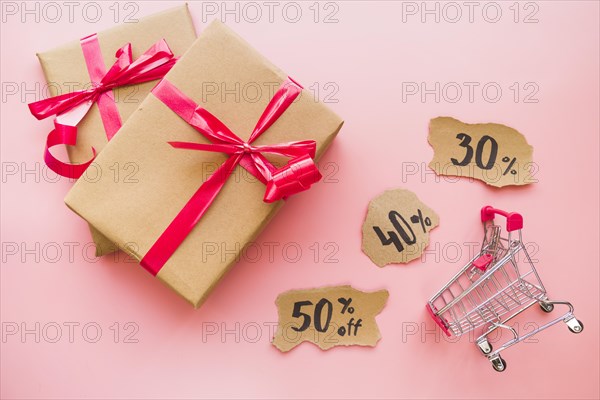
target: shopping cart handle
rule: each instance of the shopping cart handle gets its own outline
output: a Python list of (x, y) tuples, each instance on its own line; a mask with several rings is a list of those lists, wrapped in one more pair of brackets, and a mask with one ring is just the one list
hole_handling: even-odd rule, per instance
[(523, 217), (519, 214), (514, 212), (510, 213), (502, 210), (496, 209), (491, 206), (486, 206), (481, 209), (481, 216), (482, 222), (490, 221), (494, 219), (495, 213), (506, 217), (507, 221), (506, 230), (509, 232), (522, 229), (523, 227)]

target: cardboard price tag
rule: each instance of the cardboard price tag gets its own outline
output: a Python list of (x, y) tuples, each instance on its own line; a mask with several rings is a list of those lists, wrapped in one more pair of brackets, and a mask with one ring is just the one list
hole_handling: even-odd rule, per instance
[(406, 263), (420, 256), (429, 243), (429, 232), (439, 224), (439, 217), (433, 210), (419, 200), (413, 192), (404, 189), (388, 190), (374, 199), (369, 204), (368, 211), (362, 229), (362, 250), (375, 264), (381, 267), (391, 263)]
[(301, 290), (293, 290), (282, 293), (277, 297), (276, 302), (279, 317), (278, 328), (272, 341), (273, 345), (283, 352), (289, 351), (304, 341), (312, 342), (324, 350), (341, 345), (345, 346), (356, 345), (374, 347), (381, 337), (375, 318), (381, 311), (386, 304), (389, 294), (387, 290), (381, 290), (374, 292), (363, 292), (347, 285)]
[(465, 176), (481, 180), (490, 185), (497, 187), (501, 187), (509, 185), (524, 185), (537, 182), (535, 175), (536, 168), (532, 161), (533, 147), (528, 144), (524, 136), (516, 130), (507, 126), (495, 123), (467, 124), (450, 117), (440, 117), (430, 120), (428, 140), (434, 151), (434, 156), (428, 166), (437, 174), (461, 177)]

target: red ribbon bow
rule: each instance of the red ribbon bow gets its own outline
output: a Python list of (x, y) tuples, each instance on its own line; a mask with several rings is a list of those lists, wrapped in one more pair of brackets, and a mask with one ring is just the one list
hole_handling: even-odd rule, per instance
[(122, 123), (114, 98), (112, 91), (116, 87), (134, 84), (160, 79), (169, 71), (176, 61), (175, 57), (164, 40), (160, 40), (133, 62), (131, 43), (126, 44), (116, 52), (116, 61), (107, 72), (104, 64), (97, 35), (93, 34), (80, 40), (89, 75), (92, 82), (91, 88), (63, 94), (29, 104), (30, 111), (38, 119), (43, 119), (56, 114), (55, 129), (48, 134), (44, 159), (49, 168), (60, 175), (71, 178), (79, 178), (94, 159), (97, 152), (92, 148), (93, 158), (82, 164), (76, 164), (65, 163), (55, 158), (48, 150), (52, 147), (58, 145), (75, 145), (77, 140), (77, 125), (90, 109), (93, 103), (97, 103), (108, 140), (112, 138), (120, 128)]
[[(264, 201), (273, 202), (310, 188), (311, 185), (321, 179), (321, 175), (312, 159), (315, 155), (316, 144), (314, 140), (299, 141), (270, 145), (252, 145), (286, 110), (301, 92), (302, 87), (289, 78), (279, 88), (258, 121), (248, 140), (244, 141), (227, 128), (220, 120), (186, 96), (168, 81), (163, 80), (151, 91), (155, 96), (212, 143), (208, 144), (185, 142), (168, 142), (175, 148), (225, 153), (230, 156), (200, 187), (150, 249), (141, 261), (141, 265), (155, 276), (199, 221), (212, 203), (237, 165), (241, 165), (267, 186)], [(264, 157), (263, 153), (269, 153), (292, 157), (288, 164), (278, 169)]]

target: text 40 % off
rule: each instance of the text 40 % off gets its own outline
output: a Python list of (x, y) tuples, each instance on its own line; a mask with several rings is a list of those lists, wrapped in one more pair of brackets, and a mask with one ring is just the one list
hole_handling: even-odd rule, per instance
[[(333, 314), (333, 302), (323, 297), (314, 307), (313, 312), (313, 316), (302, 312), (302, 307), (312, 306), (314, 304), (310, 301), (299, 301), (294, 303), (292, 316), (296, 318), (303, 318), (303, 324), (299, 327), (292, 327), (292, 329), (298, 332), (302, 332), (309, 328), (312, 322), (315, 330), (322, 333), (326, 332), (330, 326)], [(352, 316), (345, 325), (339, 327), (337, 330), (338, 336), (356, 336), (360, 327), (362, 326), (362, 319), (356, 319)], [(345, 298), (341, 297), (336, 300), (342, 305), (340, 314), (354, 314), (355, 308), (351, 306), (352, 298)], [(323, 322), (323, 314), (326, 314)]]
[(418, 209), (416, 214), (412, 215), (410, 218), (410, 223), (398, 212), (393, 210), (389, 212), (388, 217), (395, 231), (388, 231), (387, 235), (377, 226), (373, 226), (373, 229), (384, 246), (394, 244), (398, 252), (402, 252), (404, 249), (404, 244), (409, 245), (414, 245), (417, 241), (417, 237), (411, 225), (418, 225), (422, 229), (423, 233), (427, 233), (427, 228), (432, 225), (431, 219), (428, 217), (424, 217), (421, 209)]

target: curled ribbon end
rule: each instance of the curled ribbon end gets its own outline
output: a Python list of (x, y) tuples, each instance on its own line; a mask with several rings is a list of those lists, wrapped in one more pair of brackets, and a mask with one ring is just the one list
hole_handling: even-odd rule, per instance
[(292, 160), (285, 166), (277, 170), (267, 184), (265, 195), (263, 199), (266, 203), (271, 203), (278, 200), (283, 199), (292, 195), (309, 189), (313, 183), (318, 182), (322, 177), (320, 172), (309, 155), (305, 155)]
[(71, 179), (79, 179), (85, 172), (89, 166), (94, 160), (97, 154), (96, 150), (92, 146), (92, 151), (93, 155), (90, 160), (82, 164), (74, 164), (63, 162), (54, 157), (50, 152), (49, 148), (45, 149), (44, 159), (46, 164), (52, 171), (61, 176)]
[(73, 179), (77, 179), (84, 173), (87, 168), (94, 160), (97, 153), (94, 147), (91, 148), (93, 155), (91, 159), (84, 163), (80, 164), (73, 164), (59, 160), (49, 151), (53, 146), (66, 145), (72, 146), (77, 144), (77, 128), (73, 126), (63, 125), (60, 124), (55, 121), (55, 129), (49, 133), (46, 141), (46, 145), (44, 153), (44, 159), (47, 166), (56, 173), (61, 176)]
[(268, 182), (263, 200), (266, 203), (272, 203), (279, 200), (283, 198), (283, 195), (280, 194), (279, 190), (276, 186), (272, 180)]
[(49, 115), (43, 115), (38, 112), (37, 102), (33, 102), (35, 103), (29, 103), (28, 106), (30, 112), (37, 120), (41, 120), (47, 117)]

